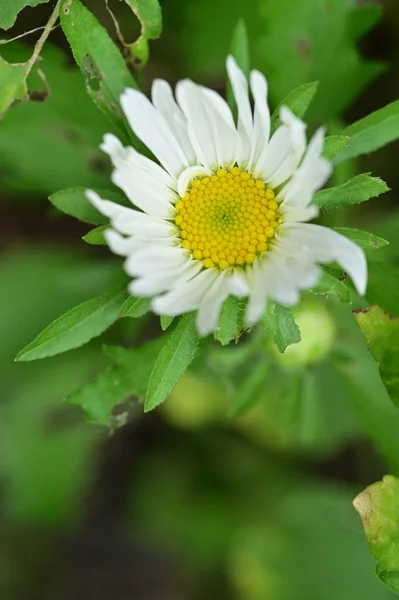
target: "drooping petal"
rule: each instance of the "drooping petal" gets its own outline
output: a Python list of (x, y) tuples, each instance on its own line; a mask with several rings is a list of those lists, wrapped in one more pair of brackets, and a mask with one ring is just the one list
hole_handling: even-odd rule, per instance
[(228, 276), (226, 271), (223, 271), (214, 281), (212, 285), (207, 292), (199, 306), (196, 321), (197, 328), (201, 336), (205, 336), (216, 330), (223, 303), (229, 295), (229, 291)]
[(176, 97), (187, 119), (188, 125), (188, 131), (192, 145), (201, 165), (215, 171), (219, 166), (230, 166), (236, 158), (237, 137), (233, 119), (230, 110), (225, 102), (217, 93), (197, 85), (188, 79), (179, 82), (176, 88)]
[(157, 297), (153, 300), (152, 307), (155, 313), (163, 315), (174, 316), (187, 312), (198, 309), (207, 293), (215, 280), (220, 275), (217, 268), (202, 270), (198, 275), (194, 277), (182, 288), (178, 286), (175, 287), (165, 294)]
[(172, 132), (163, 116), (141, 92), (133, 89), (127, 89), (121, 96), (121, 105), (132, 129), (139, 138), (151, 151), (165, 168), (173, 177), (177, 178), (183, 169), (188, 167), (189, 163), (182, 148)]
[(250, 75), (250, 82), (251, 90), (254, 100), (254, 117), (253, 134), (251, 142), (251, 153), (248, 167), (251, 171), (257, 163), (262, 153), (269, 143), (270, 131), (270, 113), (267, 101), (268, 88), (266, 79), (259, 71), (253, 70)]
[(253, 137), (253, 121), (251, 105), (249, 100), (248, 85), (245, 75), (241, 70), (232, 56), (228, 56), (226, 66), (238, 111), (237, 133), (238, 133), (237, 161), (239, 165), (247, 164), (249, 160), (251, 152), (251, 145)]

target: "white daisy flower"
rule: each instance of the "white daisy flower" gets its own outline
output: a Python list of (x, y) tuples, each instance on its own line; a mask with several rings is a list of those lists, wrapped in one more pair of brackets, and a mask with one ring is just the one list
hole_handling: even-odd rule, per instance
[(227, 69), (238, 109), (237, 126), (225, 100), (216, 92), (187, 80), (179, 81), (176, 90), (176, 101), (168, 83), (158, 79), (152, 85), (152, 102), (138, 90), (128, 89), (121, 95), (121, 105), (133, 131), (148, 148), (160, 164), (140, 154), (131, 147), (124, 147), (114, 135), (105, 135), (102, 148), (110, 157), (114, 166), (112, 181), (123, 191), (134, 206), (128, 208), (100, 198), (94, 191), (88, 191), (87, 196), (99, 211), (110, 218), (112, 229), (106, 230), (106, 240), (112, 251), (126, 257), (125, 270), (133, 279), (129, 286), (131, 295), (152, 297), (152, 308), (156, 314), (176, 316), (189, 311), (197, 311), (197, 327), (202, 336), (216, 330), (222, 304), (229, 295), (248, 297), (245, 319), (248, 326), (257, 322), (263, 314), (268, 298), (288, 307), (298, 303), (301, 291), (316, 286), (321, 272), (320, 263), (337, 262), (351, 277), (359, 293), (364, 294), (367, 280), (367, 266), (363, 251), (349, 239), (328, 228), (305, 223), (317, 215), (317, 208), (311, 204), (313, 195), (327, 180), (331, 172), (331, 164), (321, 156), (324, 140), (324, 129), (318, 130), (307, 146), (304, 123), (285, 106), (280, 111), (281, 126), (272, 134), (265, 76), (256, 70), (250, 73), (250, 87), (254, 106), (252, 110), (246, 78), (231, 56), (227, 60)]

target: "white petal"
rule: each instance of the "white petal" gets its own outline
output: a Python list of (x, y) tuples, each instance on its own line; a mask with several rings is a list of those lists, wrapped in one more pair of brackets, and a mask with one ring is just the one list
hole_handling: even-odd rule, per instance
[(253, 70), (250, 75), (250, 83), (252, 94), (254, 98), (254, 122), (251, 155), (249, 163), (249, 169), (252, 169), (254, 165), (257, 165), (258, 160), (269, 141), (270, 133), (270, 113), (267, 101), (268, 86), (265, 77), (259, 71)]
[(177, 178), (183, 169), (189, 166), (187, 159), (183, 151), (164, 118), (149, 101), (143, 93), (133, 89), (127, 89), (121, 96), (121, 105), (132, 129), (139, 138), (151, 151), (165, 168), (172, 176)]
[(183, 197), (190, 186), (194, 178), (202, 176), (212, 176), (213, 172), (206, 167), (196, 165), (188, 168), (183, 171), (179, 177), (177, 184), (177, 188), (179, 196)]
[(315, 134), (310, 142), (305, 156), (302, 163), (286, 186), (282, 189), (277, 198), (278, 201), (283, 200), (283, 205), (287, 205), (292, 208), (297, 207), (302, 208), (307, 206), (311, 201), (315, 192), (322, 187), (327, 180), (331, 173), (332, 167), (329, 161), (321, 156), (324, 140), (324, 129), (319, 129)]
[(238, 136), (237, 161), (239, 165), (247, 164), (250, 156), (251, 147), (251, 143), (253, 135), (253, 124), (252, 111), (248, 91), (248, 86), (246, 78), (244, 74), (241, 70), (232, 56), (227, 57), (226, 65), (228, 74), (232, 88), (238, 110), (238, 126), (237, 124)]
[(210, 288), (204, 297), (202, 302), (199, 307), (196, 320), (197, 328), (201, 336), (205, 336), (216, 330), (222, 306), (229, 295), (228, 275), (226, 271), (223, 271), (215, 280)]
[(273, 279), (273, 271), (270, 275), (271, 266), (265, 267), (257, 258), (252, 266), (247, 269), (247, 274), (250, 286), (250, 290), (245, 317), (245, 322), (249, 327), (259, 321), (265, 309), (267, 296), (269, 291), (268, 286), (268, 279)]
[(236, 158), (236, 132), (233, 119), (229, 108), (222, 98), (215, 92), (199, 86), (187, 79), (179, 82), (176, 88), (177, 99), (188, 121), (188, 130), (191, 142), (200, 163), (213, 171), (220, 166), (230, 166)]
[(138, 250), (140, 246), (139, 242), (134, 238), (126, 238), (122, 236), (117, 232), (111, 229), (107, 229), (104, 233), (104, 236), (109, 247), (114, 253), (123, 256), (127, 256), (132, 252)]
[(356, 244), (344, 236), (331, 229), (317, 225), (300, 223), (285, 224), (289, 240), (295, 245), (299, 254), (303, 252), (312, 257), (314, 262), (326, 263), (335, 261), (350, 275), (357, 290), (362, 296), (365, 292), (367, 283), (367, 263), (363, 250)]
[(124, 266), (127, 273), (132, 276), (142, 276), (150, 272), (162, 272), (162, 270), (177, 267), (187, 262), (189, 256), (187, 251), (177, 246), (160, 246), (156, 244), (149, 244), (144, 246), (128, 257)]
[(169, 84), (165, 80), (156, 79), (152, 86), (152, 101), (155, 107), (164, 118), (175, 137), (179, 143), (186, 157), (188, 164), (196, 164), (197, 158), (188, 135), (186, 118), (174, 98), (172, 90)]
[(185, 285), (173, 289), (167, 293), (154, 299), (152, 305), (154, 312), (160, 314), (171, 316), (176, 316), (183, 313), (195, 310), (201, 305), (204, 297), (211, 287), (213, 283), (220, 273), (218, 269), (215, 268), (211, 269), (206, 269), (202, 271)]
[(146, 273), (140, 278), (133, 281), (129, 284), (129, 291), (134, 295), (153, 296), (161, 293), (175, 287), (183, 286), (201, 270), (202, 266), (201, 261), (190, 260), (180, 265), (176, 266), (154, 273), (154, 272)]
[(129, 208), (108, 200), (102, 199), (95, 191), (91, 190), (86, 190), (85, 195), (92, 205), (102, 214), (111, 218), (119, 216), (122, 219), (129, 219), (134, 218), (136, 212), (133, 208)]

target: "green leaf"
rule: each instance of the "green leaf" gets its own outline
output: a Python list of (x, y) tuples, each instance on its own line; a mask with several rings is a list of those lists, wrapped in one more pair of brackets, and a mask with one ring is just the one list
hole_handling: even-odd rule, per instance
[(120, 317), (124, 317), (137, 318), (142, 316), (149, 312), (151, 307), (151, 301), (149, 298), (139, 297), (130, 296), (124, 303), (121, 308), (120, 313)]
[(138, 88), (135, 80), (124, 61), (122, 56), (105, 29), (97, 20), (91, 12), (83, 6), (80, 0), (66, 0), (63, 5), (60, 16), (61, 25), (71, 47), (75, 59), (81, 70), (84, 77), (88, 93), (97, 106), (108, 118), (121, 135), (126, 139), (123, 113), (120, 107), (120, 96), (126, 88)]
[(325, 210), (351, 205), (357, 204), (378, 196), (390, 190), (383, 180), (366, 173), (357, 176), (340, 185), (318, 191), (314, 198), (314, 202), (320, 209)]
[(375, 261), (369, 261), (368, 271), (368, 285), (366, 293), (367, 299), (370, 304), (377, 304), (394, 317), (399, 317), (399, 288), (398, 284), (399, 278), (399, 265), (391, 263), (386, 264)]
[(378, 306), (374, 306), (369, 309), (362, 309), (355, 312), (355, 317), (367, 340), (370, 352), (374, 359), (379, 365), (379, 370), (381, 378), (389, 395), (394, 403), (399, 407), (399, 319), (391, 317)]
[[(124, 0), (132, 10), (139, 20), (141, 24), (141, 30), (140, 37), (132, 44), (126, 44), (122, 37), (121, 40), (124, 46), (128, 47), (132, 56), (135, 61), (135, 66), (144, 67), (148, 60), (149, 54), (149, 50), (148, 41), (160, 38), (162, 27), (162, 17), (161, 8), (158, 0)], [(121, 39), (121, 33), (119, 30), (119, 36)]]
[(349, 24), (350, 29), (353, 39), (358, 40), (368, 33), (376, 25), (377, 25), (381, 18), (383, 10), (381, 5), (376, 4), (359, 5), (354, 12), (353, 10)]
[(0, 28), (5, 30), (9, 29), (14, 25), (17, 18), (19, 12), (28, 6), (33, 7), (47, 2), (50, 0), (2, 0), (0, 4)]
[(240, 301), (237, 297), (231, 296), (224, 302), (221, 312), (217, 329), (215, 335), (215, 339), (219, 341), (223, 345), (229, 344), (233, 339), (237, 339), (239, 336), (239, 331), (241, 324), (241, 320), (240, 318), (241, 314)]
[(0, 119), (11, 105), (17, 100), (21, 100), (25, 98), (27, 94), (27, 88), (26, 81), (29, 71), (29, 66), (26, 64), (9, 64), (0, 57)]
[(377, 562), (376, 573), (381, 580), (394, 591), (399, 594), (399, 480), (391, 475), (386, 475), (383, 480), (368, 487), (356, 497), (353, 503), (360, 515), (371, 552)]
[(326, 296), (326, 297), (333, 296), (337, 297), (340, 302), (345, 303), (352, 303), (352, 296), (350, 290), (346, 285), (345, 282), (338, 279), (326, 266), (323, 270), (317, 285), (311, 291), (316, 294)]
[(323, 153), (323, 156), (332, 162), (350, 143), (352, 138), (342, 135), (332, 135), (325, 138)]
[(258, 395), (270, 374), (270, 363), (268, 363), (263, 359), (253, 365), (249, 373), (242, 380), (237, 388), (229, 406), (228, 415), (229, 418), (236, 418), (240, 416), (255, 404), (260, 399)]
[(83, 235), (82, 240), (89, 244), (94, 245), (106, 245), (106, 241), (104, 236), (104, 232), (110, 227), (107, 225), (102, 225), (90, 231), (84, 236)]
[[(244, 19), (240, 18), (237, 23), (233, 33), (230, 51), (231, 55), (235, 58), (236, 62), (247, 78), (249, 77), (250, 63), (248, 37), (246, 25)], [(227, 99), (230, 107), (235, 115), (237, 114), (237, 108), (230, 81), (227, 82)]]
[(335, 230), (339, 233), (350, 239), (354, 242), (364, 250), (367, 255), (386, 246), (390, 244), (388, 241), (369, 232), (361, 230), (344, 227), (336, 227)]
[(393, 141), (399, 138), (399, 100), (397, 100), (363, 118), (345, 129), (344, 134), (352, 138), (350, 145), (342, 152), (337, 160), (339, 162), (365, 154), (373, 152)]
[(291, 109), (294, 114), (300, 118), (302, 118), (306, 113), (318, 89), (318, 81), (307, 83), (300, 86), (287, 95), (284, 99), (278, 106), (274, 112), (271, 119), (271, 128), (274, 132), (281, 124), (279, 116), (281, 106), (286, 106)]
[(292, 312), (287, 308), (275, 303), (270, 303), (267, 308), (263, 320), (264, 326), (271, 331), (275, 343), (280, 353), (284, 353), (285, 349), (290, 345), (300, 342), (301, 338), (300, 331), (296, 323)]
[(83, 345), (93, 338), (100, 335), (118, 319), (120, 308), (126, 296), (125, 285), (83, 303), (69, 311), (52, 323), (17, 355), (16, 361), (30, 361), (52, 356)]
[[(108, 221), (107, 217), (98, 212), (85, 196), (87, 188), (83, 187), (74, 187), (61, 190), (49, 196), (49, 200), (57, 209), (66, 214), (72, 216), (85, 223), (96, 225), (105, 225)], [(123, 199), (122, 195), (116, 191), (104, 190), (99, 190), (94, 190), (102, 197), (117, 203), (122, 203)]]
[(161, 315), (160, 320), (161, 327), (163, 331), (166, 331), (174, 320), (174, 317), (169, 316), (165, 315)]
[(152, 410), (166, 399), (185, 371), (193, 359), (198, 348), (199, 338), (195, 324), (195, 315), (191, 313), (181, 317), (178, 324), (168, 338), (155, 363), (149, 379), (148, 388), (145, 403), (145, 412)]

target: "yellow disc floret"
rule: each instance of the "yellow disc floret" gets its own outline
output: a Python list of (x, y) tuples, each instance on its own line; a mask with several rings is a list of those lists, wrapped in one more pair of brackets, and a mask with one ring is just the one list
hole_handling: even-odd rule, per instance
[(274, 237), (276, 229), (282, 222), (274, 192), (266, 187), (262, 181), (254, 179), (246, 172), (236, 166), (229, 170), (219, 169), (215, 175), (194, 180), (191, 188), (175, 205), (177, 212), (175, 223), (179, 229), (182, 247), (192, 252), (194, 259), (201, 260), (205, 269), (217, 266), (221, 269), (239, 265), (252, 264), (258, 255), (268, 250), (268, 242)]

